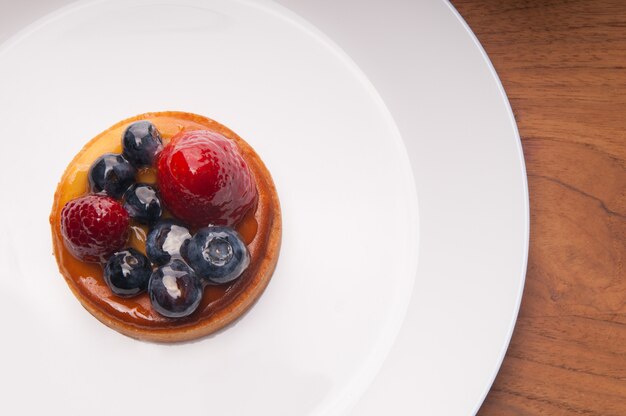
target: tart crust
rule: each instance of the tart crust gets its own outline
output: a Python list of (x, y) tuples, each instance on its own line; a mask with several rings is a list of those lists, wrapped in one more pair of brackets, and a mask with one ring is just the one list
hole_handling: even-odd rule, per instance
[[(174, 342), (191, 340), (208, 335), (224, 327), (238, 318), (257, 300), (268, 284), (278, 261), (282, 231), (280, 204), (271, 175), (252, 147), (230, 129), (211, 119), (191, 113), (168, 111), (142, 114), (122, 121), (109, 128), (88, 142), (67, 167), (57, 187), (50, 216), (54, 253), (60, 271), (71, 290), (86, 310), (107, 326), (123, 334), (137, 339), (161, 342)], [(251, 258), (250, 265), (243, 275), (225, 290), (210, 286), (205, 289), (205, 298), (210, 291), (212, 298), (209, 303), (205, 302), (188, 318), (170, 319), (159, 316), (149, 307), (149, 300), (146, 293), (130, 299), (114, 297), (104, 282), (100, 265), (80, 262), (71, 255), (65, 247), (60, 225), (61, 211), (67, 201), (88, 192), (86, 185), (86, 173), (92, 161), (106, 151), (121, 151), (121, 134), (128, 124), (139, 120), (150, 120), (160, 130), (165, 143), (180, 130), (195, 130), (204, 129), (217, 131), (237, 144), (255, 179), (258, 195), (258, 204), (249, 215), (254, 217), (244, 225), (245, 220), (239, 225), (247, 228), (246, 233), (250, 234), (250, 222), (256, 222), (256, 233), (251, 234), (247, 243)]]

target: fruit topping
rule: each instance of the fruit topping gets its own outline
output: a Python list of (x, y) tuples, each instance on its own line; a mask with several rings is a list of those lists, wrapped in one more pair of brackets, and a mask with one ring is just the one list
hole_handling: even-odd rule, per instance
[(120, 249), (125, 245), (129, 232), (129, 217), (127, 213), (119, 202), (104, 195), (88, 195), (69, 201), (63, 208), (61, 214), (61, 231), (65, 241), (67, 249), (78, 259), (91, 262), (104, 261), (114, 252)]
[(143, 224), (153, 224), (161, 217), (162, 213), (161, 203), (156, 190), (150, 185), (141, 183), (137, 183), (130, 186), (124, 194), (124, 207), (129, 214), (131, 218)]
[(229, 282), (239, 277), (248, 266), (250, 262), (250, 255), (240, 235), (234, 230), (227, 227), (215, 226), (200, 229), (192, 238), (184, 243), (181, 251), (184, 258), (197, 274), (214, 284), (221, 284)]
[(106, 194), (114, 198), (120, 198), (128, 188), (134, 181), (136, 170), (125, 158), (117, 154), (108, 153), (101, 156), (94, 162), (89, 171), (88, 175), (91, 192), (98, 193), (104, 191)]
[(162, 140), (160, 134), (156, 128), (151, 122), (143, 120), (132, 123), (125, 131), (122, 139), (123, 155), (131, 164), (137, 168), (151, 166), (156, 156), (163, 148)]
[(149, 232), (146, 241), (146, 252), (150, 260), (157, 265), (163, 265), (169, 262), (171, 259), (180, 257), (180, 249), (183, 243), (191, 237), (188, 229), (176, 221), (170, 219), (166, 219), (157, 223)]
[(173, 318), (179, 318), (187, 316), (194, 312), (199, 305), (202, 298), (203, 291), (201, 283), (192, 269), (181, 260), (175, 259), (170, 263), (155, 270), (152, 274), (149, 281), (148, 291), (152, 306), (158, 313), (166, 317)]
[(163, 202), (176, 217), (192, 226), (223, 225), (232, 226), (238, 223), (257, 201), (257, 190), (251, 173), (236, 144), (218, 133), (206, 130), (183, 131), (173, 137), (171, 141), (162, 151), (157, 164), (157, 173)]
[[(97, 158), (89, 169), (88, 178), (91, 193), (67, 202), (61, 212), (61, 231), (67, 250), (79, 260), (103, 263), (103, 279), (114, 294), (121, 297), (132, 297), (146, 291), (154, 310), (167, 318), (181, 318), (191, 315), (200, 305), (205, 285), (221, 285), (239, 278), (250, 265), (250, 254), (242, 237), (233, 227), (237, 224), (254, 237), (257, 221), (243, 220), (246, 215), (253, 215), (258, 196), (255, 180), (236, 143), (217, 132), (208, 130), (181, 131), (164, 147), (159, 131), (150, 121), (138, 121), (129, 125), (122, 135), (122, 154), (106, 153)], [(131, 225), (136, 234), (129, 239)], [(192, 237), (190, 230), (199, 229)]]
[(115, 253), (108, 259), (104, 269), (104, 278), (107, 284), (114, 294), (124, 297), (134, 296), (147, 289), (149, 279), (152, 273), (152, 267), (147, 257), (138, 251), (132, 248), (129, 248)]

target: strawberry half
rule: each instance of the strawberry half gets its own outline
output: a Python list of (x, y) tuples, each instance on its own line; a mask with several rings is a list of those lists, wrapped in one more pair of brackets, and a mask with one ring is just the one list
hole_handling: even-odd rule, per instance
[(256, 202), (257, 194), (256, 186), (251, 173), (236, 144), (217, 132), (205, 130), (181, 132), (174, 137), (161, 153), (158, 161), (157, 172), (162, 200), (172, 213), (181, 220), (192, 226), (220, 225), (233, 226), (238, 223)]
[(101, 195), (87, 195), (70, 201), (63, 207), (61, 215), (61, 229), (66, 248), (78, 259), (91, 262), (106, 261), (109, 256), (123, 247), (127, 240), (129, 233), (129, 218), (128, 214), (119, 202), (107, 196)]

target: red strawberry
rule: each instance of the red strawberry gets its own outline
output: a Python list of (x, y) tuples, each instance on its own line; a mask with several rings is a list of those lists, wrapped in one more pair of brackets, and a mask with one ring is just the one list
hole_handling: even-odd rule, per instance
[(251, 173), (236, 144), (219, 133), (206, 130), (179, 132), (163, 150), (158, 161), (158, 178), (162, 200), (175, 216), (192, 226), (221, 225), (233, 226), (238, 223), (257, 200), (257, 190)]
[(63, 207), (61, 215), (61, 229), (65, 242), (66, 248), (77, 258), (84, 261), (106, 261), (109, 256), (120, 249), (125, 245), (129, 232), (129, 217), (127, 213), (119, 202), (109, 197), (101, 195), (87, 195), (70, 201)]

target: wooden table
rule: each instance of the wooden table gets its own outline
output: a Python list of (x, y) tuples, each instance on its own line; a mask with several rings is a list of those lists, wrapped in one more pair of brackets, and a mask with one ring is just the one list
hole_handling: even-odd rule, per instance
[(529, 182), (531, 225), (529, 262), (525, 290), (518, 321), (506, 358), (479, 415), (626, 415), (626, 9), (626, 0), (452, 0), (454, 5), (473, 30), (491, 59), (508, 95), (518, 124), (525, 156)]

